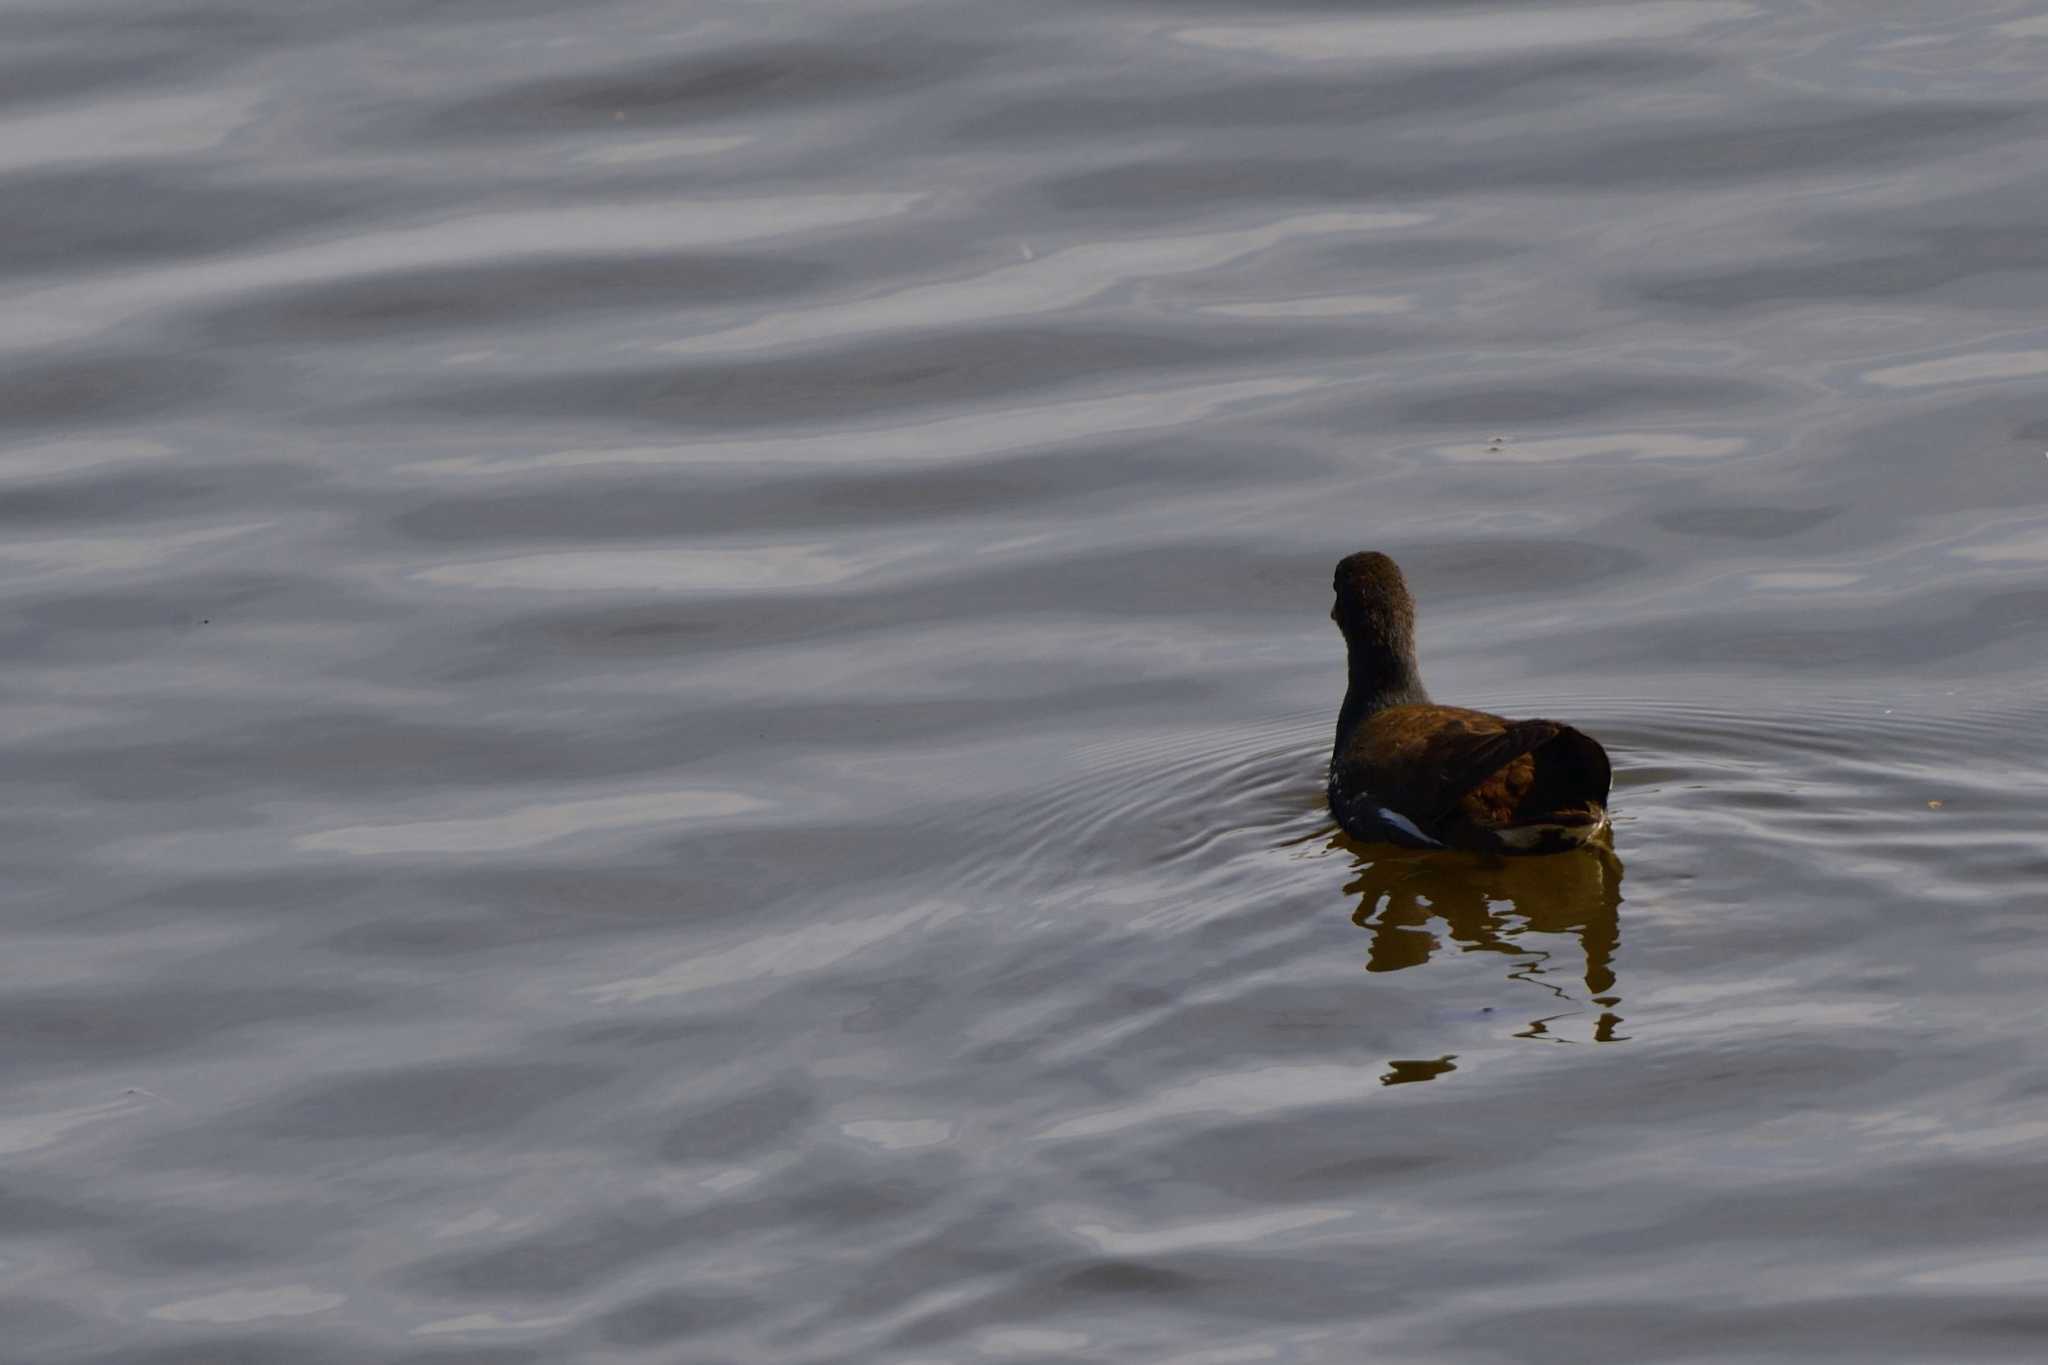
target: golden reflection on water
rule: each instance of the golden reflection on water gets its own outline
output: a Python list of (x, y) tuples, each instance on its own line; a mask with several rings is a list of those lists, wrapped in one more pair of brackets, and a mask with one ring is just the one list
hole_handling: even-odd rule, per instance
[[(1448, 945), (1460, 953), (1493, 952), (1512, 960), (1508, 978), (1540, 986), (1563, 1006), (1531, 1020), (1516, 1036), (1566, 1042), (1550, 1030), (1554, 1022), (1599, 1008), (1590, 1036), (1597, 1042), (1625, 1041), (1614, 961), (1618, 944), (1623, 864), (1610, 848), (1596, 845), (1562, 854), (1528, 858), (1433, 852), (1412, 853), (1365, 847), (1337, 834), (1330, 845), (1350, 852), (1358, 861), (1357, 875), (1344, 889), (1359, 899), (1352, 921), (1372, 934), (1366, 970), (1388, 972), (1423, 966)], [(1431, 1079), (1454, 1069), (1455, 1054), (1430, 1060), (1392, 1060), (1382, 1082), (1391, 1085)], [(1533, 935), (1569, 935), (1577, 939), (1580, 952), (1562, 960), (1555, 950), (1530, 940)]]

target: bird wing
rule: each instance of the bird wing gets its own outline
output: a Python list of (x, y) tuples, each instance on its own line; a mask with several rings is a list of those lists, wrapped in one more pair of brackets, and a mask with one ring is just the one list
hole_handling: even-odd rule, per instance
[(1417, 792), (1417, 814), (1426, 825), (1444, 819), (1465, 795), (1518, 758), (1549, 743), (1570, 728), (1557, 722), (1536, 719), (1520, 721), (1502, 721), (1498, 730), (1445, 726), (1432, 733), (1421, 747), (1426, 771), (1432, 775), (1426, 789)]

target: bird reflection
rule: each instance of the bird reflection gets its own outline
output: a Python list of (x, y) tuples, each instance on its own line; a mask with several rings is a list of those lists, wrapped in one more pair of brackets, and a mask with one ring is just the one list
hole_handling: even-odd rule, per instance
[[(1583, 1012), (1575, 980), (1560, 977), (1564, 969), (1582, 977), (1585, 999), (1601, 1009), (1591, 1031), (1595, 1041), (1623, 1041), (1614, 960), (1619, 940), (1622, 864), (1609, 847), (1598, 844), (1543, 858), (1506, 858), (1457, 853), (1395, 851), (1377, 845), (1369, 850), (1338, 834), (1330, 846), (1350, 851), (1359, 861), (1357, 876), (1344, 889), (1359, 899), (1353, 922), (1372, 933), (1367, 971), (1390, 972), (1423, 965), (1444, 946), (1442, 934), (1462, 952), (1493, 952), (1514, 960), (1508, 977), (1542, 986), (1568, 1007), (1532, 1021), (1518, 1036), (1548, 1039), (1552, 1022)], [(1570, 934), (1579, 941), (1584, 963), (1553, 961), (1553, 952), (1527, 940), (1533, 934)], [(1447, 1058), (1431, 1063), (1397, 1063), (1384, 1080), (1389, 1084), (1425, 1079), (1450, 1069)]]

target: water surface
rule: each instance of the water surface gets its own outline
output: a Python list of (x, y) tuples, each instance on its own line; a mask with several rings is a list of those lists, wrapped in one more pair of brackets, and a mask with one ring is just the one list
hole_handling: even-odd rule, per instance
[[(2048, 1353), (2048, 1046), (2041, 1043), (2048, 618), (2048, 11), (2029, 3), (1252, 4), (1175, 0), (1050, 4), (102, 3), (1, 8), (0, 519), (9, 611), (0, 698), (7, 841), (0, 1229), (9, 1352), (38, 1362), (1252, 1362), (2037, 1361)], [(1617, 758), (1615, 850), (1505, 865), (1362, 850), (1332, 837), (1319, 780), (1343, 676), (1327, 574), (1357, 548), (1394, 553), (1421, 599), (1424, 675), (1442, 699), (1575, 721)]]

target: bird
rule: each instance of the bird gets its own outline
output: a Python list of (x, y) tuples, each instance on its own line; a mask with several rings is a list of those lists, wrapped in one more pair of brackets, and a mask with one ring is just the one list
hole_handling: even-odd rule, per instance
[(1327, 804), (1342, 830), (1359, 841), (1422, 848), (1484, 850), (1513, 855), (1560, 853), (1587, 844), (1607, 830), (1611, 765), (1600, 743), (1569, 725), (1549, 719), (1510, 720), (1487, 712), (1433, 703), (1423, 687), (1414, 650), (1415, 605), (1400, 570), (1388, 555), (1364, 550), (1341, 559), (1334, 572), (1335, 601), (1331, 613), (1346, 642), (1350, 677), (1337, 722), (1328, 780)]

